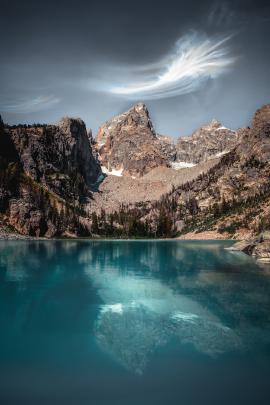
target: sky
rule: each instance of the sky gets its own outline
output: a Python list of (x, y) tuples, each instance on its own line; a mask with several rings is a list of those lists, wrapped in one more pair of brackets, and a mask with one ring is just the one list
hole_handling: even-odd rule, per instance
[(270, 102), (270, 44), (270, 2), (261, 0), (208, 1), (198, 0), (189, 1), (117, 0), (112, 1), (68, 0), (40, 1), (0, 0), (1, 12), (0, 37), (0, 113), (6, 123), (54, 123), (64, 116), (81, 117), (95, 134), (101, 124), (118, 114), (125, 111), (137, 102), (146, 102), (155, 128), (158, 133), (175, 137), (190, 134), (197, 128), (215, 118), (228, 127), (235, 129), (249, 125), (254, 111), (262, 105)]

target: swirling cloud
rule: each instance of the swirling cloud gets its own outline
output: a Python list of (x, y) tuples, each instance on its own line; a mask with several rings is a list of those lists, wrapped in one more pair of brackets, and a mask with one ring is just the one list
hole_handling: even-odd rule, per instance
[(2, 102), (0, 106), (1, 111), (5, 112), (16, 113), (29, 113), (48, 109), (54, 105), (60, 102), (60, 99), (52, 95), (47, 96), (40, 96), (32, 98), (23, 98), (16, 100), (7, 100)]
[(156, 99), (163, 98), (190, 93), (200, 88), (203, 83), (210, 79), (214, 79), (220, 75), (237, 60), (230, 53), (230, 49), (228, 45), (231, 36), (227, 36), (222, 38), (209, 38), (203, 35), (193, 32), (179, 39), (176, 44), (172, 52), (166, 57), (156, 63), (148, 65), (140, 66), (131, 73), (129, 79), (124, 83), (118, 81), (118, 85), (109, 85), (109, 92), (118, 95), (131, 99)]

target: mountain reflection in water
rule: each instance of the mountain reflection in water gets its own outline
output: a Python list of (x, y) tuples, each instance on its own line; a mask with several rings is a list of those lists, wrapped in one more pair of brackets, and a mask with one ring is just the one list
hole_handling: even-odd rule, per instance
[[(39, 393), (46, 392), (51, 385), (42, 377), (41, 369), (50, 376), (59, 371), (61, 377), (55, 379), (55, 386), (50, 398), (56, 393), (67, 403), (72, 403), (69, 390), (76, 383), (80, 392), (84, 392), (86, 402), (108, 404), (107, 399), (100, 401), (102, 391), (95, 392), (107, 381), (122, 381), (124, 375), (129, 379), (129, 389), (140, 402), (142, 392), (156, 380), (171, 388), (164, 388), (164, 395), (173, 396), (180, 382), (174, 382), (179, 373), (188, 380), (188, 371), (197, 363), (211, 374), (210, 364), (223, 370), (232, 361), (232, 369), (241, 376), (242, 368), (237, 368), (237, 358), (249, 363), (243, 367), (261, 381), (261, 376), (254, 365), (256, 361), (268, 370), (267, 361), (270, 357), (270, 267), (266, 265), (260, 266), (251, 258), (243, 254), (226, 251), (224, 247), (229, 246), (232, 242), (144, 241), (0, 241), (0, 320), (1, 334), (0, 357), (0, 399), (18, 395), (15, 402), (33, 394), (33, 379), (29, 376), (29, 384), (20, 385), (21, 373), (25, 376), (34, 374), (41, 387)], [(141, 392), (137, 387), (138, 381), (131, 378), (143, 378), (144, 386)], [(158, 403), (159, 394), (146, 404)], [(135, 403), (122, 401), (116, 396), (116, 404)], [(96, 402), (87, 401), (96, 392)], [(190, 376), (190, 385), (198, 377)], [(184, 360), (187, 366), (184, 371), (181, 364)], [(64, 377), (69, 381), (61, 386)], [(182, 391), (189, 384), (183, 382)], [(178, 403), (175, 397), (171, 403)]]

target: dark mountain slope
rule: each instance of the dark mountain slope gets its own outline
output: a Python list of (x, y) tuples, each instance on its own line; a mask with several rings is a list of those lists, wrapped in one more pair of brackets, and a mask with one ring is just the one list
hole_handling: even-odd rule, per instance
[(0, 132), (0, 206), (1, 218), (22, 234), (37, 236), (52, 236), (66, 232), (76, 233), (81, 232), (79, 215), (83, 212), (82, 204), (91, 198), (91, 190), (101, 175), (100, 165), (94, 158), (84, 123), (78, 119), (65, 118), (57, 125), (16, 126), (10, 127), (1, 123)]

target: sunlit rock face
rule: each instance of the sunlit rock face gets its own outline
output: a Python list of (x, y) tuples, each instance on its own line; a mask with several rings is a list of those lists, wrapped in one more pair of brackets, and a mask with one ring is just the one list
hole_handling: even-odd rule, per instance
[(159, 166), (168, 166), (178, 169), (188, 167), (212, 158), (218, 158), (229, 152), (238, 142), (238, 133), (222, 126), (218, 121), (213, 120), (207, 125), (200, 128), (188, 137), (180, 137), (176, 145), (170, 137), (156, 134), (149, 116), (149, 113), (144, 103), (139, 103), (126, 112), (113, 118), (100, 127), (96, 139), (96, 148), (105, 174), (122, 175), (129, 175), (134, 177), (138, 177), (144, 175), (152, 169)]
[(235, 147), (238, 142), (238, 133), (223, 126), (222, 124), (216, 120), (212, 120), (209, 124), (198, 129), (189, 137), (179, 137), (176, 147), (176, 161), (185, 162), (196, 164), (207, 160), (211, 158), (221, 157), (223, 155), (227, 153)]
[(158, 138), (155, 132), (146, 107), (144, 103), (138, 103), (128, 111), (111, 119), (101, 126), (98, 132), (96, 140), (96, 145), (102, 166), (110, 173), (121, 170), (124, 175), (139, 177), (148, 172), (152, 169), (158, 166), (168, 166), (168, 159), (162, 148)]

